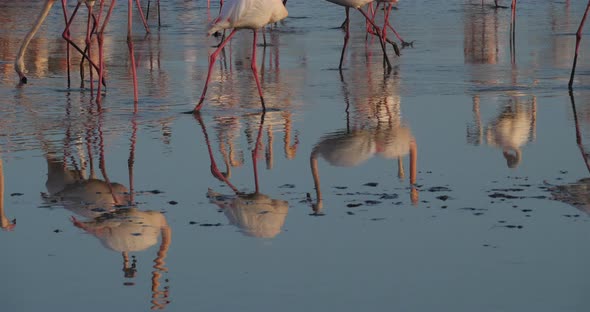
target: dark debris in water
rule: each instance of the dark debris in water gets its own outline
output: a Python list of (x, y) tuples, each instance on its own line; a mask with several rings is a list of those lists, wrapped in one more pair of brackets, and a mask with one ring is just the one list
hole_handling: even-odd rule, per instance
[(56, 229), (52, 231), (55, 233), (60, 233), (64, 231), (60, 229)]
[(399, 195), (394, 193), (395, 194), (383, 194), (378, 198), (383, 199), (396, 199), (400, 196)]
[(345, 186), (334, 186), (335, 189), (338, 189), (343, 190), (349, 188)]
[(349, 215), (354, 215), (356, 214), (350, 211), (347, 211), (346, 214)]
[(521, 225), (505, 225), (504, 227), (511, 229), (521, 229), (524, 227)]
[(581, 216), (578, 214), (573, 214), (575, 215), (569, 214), (565, 214), (562, 216), (569, 218), (577, 218)]
[(371, 200), (365, 200), (365, 204), (369, 205), (369, 206), (381, 204), (381, 201)]
[(293, 184), (284, 184), (280, 186), (278, 187), (283, 189), (286, 188), (291, 189), (295, 188), (295, 185)]
[(377, 187), (378, 185), (378, 183), (376, 182), (371, 182), (363, 184), (363, 186), (373, 187)]
[(386, 220), (386, 218), (371, 218), (370, 221), (381, 221)]
[(435, 198), (438, 199), (442, 201), (446, 201), (453, 198), (450, 198), (452, 197), (445, 195), (441, 195), (443, 196), (439, 196)]
[(490, 191), (497, 192), (520, 192), (525, 190), (521, 188), (502, 188), (500, 189), (493, 189)]
[(512, 199), (518, 199), (523, 197), (515, 196), (512, 195), (501, 193), (496, 192), (492, 194), (487, 195), (490, 196), (488, 197), (495, 198)]
[(464, 208), (459, 208), (459, 210), (477, 211), (484, 211), (489, 210), (485, 208), (481, 208), (467, 207), (462, 207)]
[(195, 221), (194, 221), (189, 221), (190, 226), (191, 225), (195, 225), (199, 223)]
[(176, 201), (172, 200), (168, 202), (168, 204), (172, 205), (176, 205), (179, 203)]
[(223, 225), (220, 223), (202, 223), (204, 224), (200, 224), (200, 226), (205, 227), (218, 227)]
[(361, 204), (363, 203), (352, 203), (345, 205), (350, 208), (355, 208), (363, 205)]
[(24, 193), (20, 193), (16, 192), (18, 193), (11, 193), (10, 195), (11, 197), (22, 196), (24, 195)]
[(429, 192), (448, 192), (453, 191), (450, 188), (442, 186), (434, 186), (436, 187), (432, 187), (427, 190)]

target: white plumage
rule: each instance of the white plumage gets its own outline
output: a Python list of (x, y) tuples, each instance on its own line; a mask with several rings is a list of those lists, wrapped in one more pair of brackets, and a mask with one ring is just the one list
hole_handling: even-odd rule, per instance
[(225, 1), (219, 16), (212, 24), (208, 32), (209, 35), (221, 30), (228, 29), (259, 29), (268, 24), (277, 22), (287, 17), (288, 13), (281, 0), (233, 0), (233, 1)]

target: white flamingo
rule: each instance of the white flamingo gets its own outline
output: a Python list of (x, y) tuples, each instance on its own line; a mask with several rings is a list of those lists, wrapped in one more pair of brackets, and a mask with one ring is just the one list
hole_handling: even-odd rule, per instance
[(198, 103), (190, 113), (198, 113), (202, 107), (215, 62), (218, 55), (239, 29), (250, 29), (254, 32), (253, 43), (251, 68), (253, 72), (261, 101), (263, 111), (267, 110), (266, 109), (258, 75), (256, 60), (257, 30), (266, 25), (280, 21), (287, 17), (288, 13), (281, 0), (232, 0), (225, 1), (221, 9), (219, 17), (215, 19), (208, 31), (208, 35), (211, 35), (218, 31), (229, 29), (233, 29), (231, 33), (225, 38), (210, 57), (209, 66), (206, 82), (200, 99)]

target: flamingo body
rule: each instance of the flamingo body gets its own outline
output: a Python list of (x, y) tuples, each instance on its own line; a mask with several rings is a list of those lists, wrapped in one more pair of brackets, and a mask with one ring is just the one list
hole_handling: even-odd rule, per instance
[(357, 9), (365, 5), (374, 1), (375, 0), (326, 0), (328, 1), (335, 4), (346, 7)]
[(283, 3), (279, 0), (234, 0), (225, 2), (222, 8), (219, 16), (211, 26), (208, 32), (209, 35), (221, 30), (228, 29), (252, 29), (257, 30), (268, 24), (277, 22), (287, 17), (288, 13)]

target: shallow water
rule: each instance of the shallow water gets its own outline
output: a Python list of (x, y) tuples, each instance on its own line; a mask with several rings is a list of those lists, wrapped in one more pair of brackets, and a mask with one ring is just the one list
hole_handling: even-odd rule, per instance
[[(67, 88), (62, 10), (56, 5), (30, 47), (26, 60), (29, 83), (19, 87), (12, 63), (21, 40), (40, 5), (37, 1), (0, 2), (0, 72), (1, 113), (0, 139), (3, 185), (3, 227), (16, 218), (16, 227), (0, 233), (2, 252), (0, 262), (2, 307), (8, 311), (140, 310), (345, 311), (388, 309), (410, 311), (586, 311), (590, 307), (586, 239), (590, 236), (588, 170), (584, 159), (590, 138), (590, 74), (589, 40), (583, 38), (573, 98), (566, 91), (577, 26), (585, 1), (520, 1), (513, 59), (510, 44), (510, 10), (493, 8), (478, 1), (404, 1), (393, 14), (392, 22), (414, 47), (402, 49), (402, 57), (392, 57), (393, 71), (384, 74), (378, 41), (366, 42), (360, 13), (352, 12), (351, 36), (342, 77), (337, 69), (344, 33), (334, 27), (341, 25), (345, 10), (323, 1), (312, 4), (289, 0), (290, 17), (266, 33), (271, 46), (258, 49), (259, 68), (268, 110), (263, 116), (249, 65), (252, 35), (248, 32), (238, 33), (217, 64), (201, 116), (179, 114), (195, 106), (206, 78), (208, 57), (218, 40), (204, 36), (207, 22), (216, 15), (216, 2), (208, 12), (205, 1), (162, 1), (162, 27), (158, 30), (155, 10), (150, 13), (151, 34), (145, 37), (140, 20), (133, 21), (139, 83), (139, 111), (135, 114), (126, 40), (126, 7), (120, 2), (106, 36), (107, 90), (99, 111), (90, 90), (88, 76), (82, 89), (77, 66), (72, 69), (72, 87)], [(72, 34), (83, 44), (84, 18), (80, 18)]]

